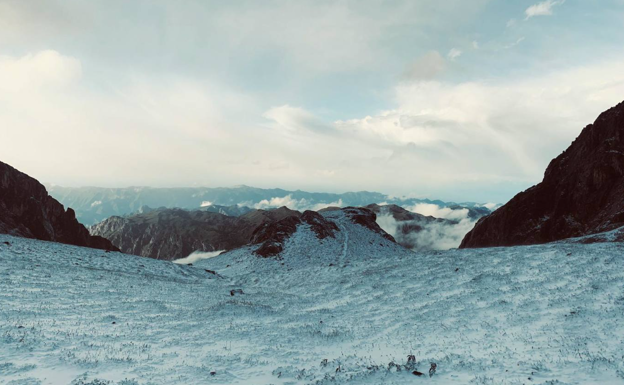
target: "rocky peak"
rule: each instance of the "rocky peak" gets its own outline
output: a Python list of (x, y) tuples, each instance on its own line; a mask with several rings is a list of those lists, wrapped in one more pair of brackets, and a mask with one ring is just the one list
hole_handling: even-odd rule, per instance
[(304, 224), (309, 225), (311, 229), (319, 240), (329, 237), (335, 238), (335, 232), (340, 231), (337, 225), (333, 222), (326, 219), (320, 214), (316, 212), (307, 210), (299, 217), (293, 216), (289, 216), (279, 221), (271, 223), (266, 223), (254, 231), (250, 244), (260, 244), (259, 248), (255, 250), (255, 254), (265, 257), (277, 256), (283, 250), (284, 242), (296, 232), (299, 225)]
[(393, 242), (396, 242), (393, 236), (387, 233), (377, 224), (376, 219), (377, 218), (375, 212), (367, 208), (346, 207), (346, 208), (341, 209), (351, 221), (356, 224), (360, 225), (369, 229), (376, 233), (380, 234), (385, 238)]
[(76, 220), (76, 216), (74, 210), (70, 208), (66, 209), (57, 201), (48, 195), (46, 188), (36, 180), (0, 161), (0, 232), (18, 236), (81, 246), (111, 250), (119, 250), (106, 239), (98, 236), (91, 236), (86, 228)]
[(586, 126), (576, 140), (560, 155), (551, 161), (545, 172), (543, 182), (517, 195), (513, 199), (490, 215), (480, 220), (475, 227), (463, 240), (461, 247), (509, 246), (514, 245), (543, 243), (567, 238), (587, 235), (610, 230), (624, 225), (624, 102), (600, 114), (594, 123)]

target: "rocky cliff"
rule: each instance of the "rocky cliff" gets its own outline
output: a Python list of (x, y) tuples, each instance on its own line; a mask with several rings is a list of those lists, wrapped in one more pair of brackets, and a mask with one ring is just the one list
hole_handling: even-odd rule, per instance
[(594, 123), (587, 126), (569, 148), (551, 162), (546, 171), (542, 182), (517, 195), (508, 203), (477, 223), (473, 230), (466, 235), (460, 247), (465, 248), (538, 244), (611, 230), (624, 225), (624, 102), (601, 114)]
[(35, 179), (0, 161), (0, 232), (12, 235), (81, 246), (110, 250), (118, 250), (107, 239), (97, 236), (91, 236), (86, 228), (77, 221), (74, 211), (70, 208), (66, 210), (60, 203), (50, 196), (44, 186)]

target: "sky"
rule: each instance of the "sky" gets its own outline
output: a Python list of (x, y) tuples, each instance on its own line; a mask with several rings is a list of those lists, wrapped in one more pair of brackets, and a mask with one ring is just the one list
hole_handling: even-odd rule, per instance
[(601, 112), (624, 100), (624, 0), (585, 1), (581, 0), (460, 0), (326, 1), (286, 0), (248, 1), (0, 0), (0, 160), (46, 183), (70, 186), (250, 186), (333, 192), (368, 190), (399, 196), (426, 197), (458, 201), (503, 202), (542, 179), (545, 168)]

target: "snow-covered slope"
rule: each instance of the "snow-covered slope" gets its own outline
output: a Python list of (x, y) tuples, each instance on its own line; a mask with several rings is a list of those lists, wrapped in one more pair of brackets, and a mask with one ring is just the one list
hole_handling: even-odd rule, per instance
[[(13, 384), (355, 384), (622, 384), (624, 380), (624, 245), (619, 243), (576, 244), (562, 243), (537, 246), (411, 253), (339, 216), (337, 223), (344, 227), (335, 238), (325, 238), (323, 246), (306, 235), (307, 227), (302, 225), (286, 243), (280, 258), (261, 259), (242, 249), (190, 266), (97, 250), (0, 235), (0, 383)], [(410, 353), (416, 357), (415, 368), (398, 370), (390, 362), (404, 366)], [(427, 373), (432, 361), (438, 364), (434, 377), (412, 375), (413, 369)], [(239, 288), (244, 294), (230, 293)]]

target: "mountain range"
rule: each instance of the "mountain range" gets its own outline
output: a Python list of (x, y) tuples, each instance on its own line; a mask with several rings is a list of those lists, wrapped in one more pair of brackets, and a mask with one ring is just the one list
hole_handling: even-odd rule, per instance
[(48, 184), (49, 193), (66, 206), (73, 208), (79, 221), (84, 224), (90, 226), (112, 216), (122, 216), (136, 212), (143, 206), (153, 207), (178, 208), (191, 210), (213, 206), (244, 206), (255, 209), (268, 209), (286, 206), (294, 210), (317, 210), (330, 206), (349, 206), (360, 207), (373, 203), (396, 204), (406, 207), (424, 203), (436, 205), (440, 207), (463, 207), (488, 210), (482, 204), (471, 202), (456, 203), (437, 200), (414, 198), (401, 198), (375, 192), (348, 192), (340, 194), (316, 192), (294, 191), (279, 189), (265, 189), (246, 186), (210, 188), (206, 187), (178, 188), (133, 187), (121, 188), (81, 187), (64, 187)]

